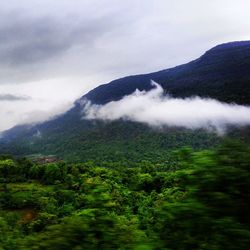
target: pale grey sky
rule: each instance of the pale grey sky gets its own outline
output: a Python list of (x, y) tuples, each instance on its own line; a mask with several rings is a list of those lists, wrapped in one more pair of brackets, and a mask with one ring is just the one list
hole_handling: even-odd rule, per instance
[(126, 75), (151, 72), (185, 63), (198, 57), (211, 47), (224, 42), (240, 40), (250, 40), (250, 0), (244, 0), (155, 0), (59, 0), (10, 0), (0, 2), (0, 114), (1, 118), (0, 131), (9, 128), (17, 123), (28, 121), (35, 121), (56, 113), (62, 112), (69, 108), (73, 101), (95, 86)]

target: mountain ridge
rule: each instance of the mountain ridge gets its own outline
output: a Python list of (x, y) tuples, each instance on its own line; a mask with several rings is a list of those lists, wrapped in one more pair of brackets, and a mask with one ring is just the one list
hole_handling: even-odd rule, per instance
[[(129, 157), (128, 154), (135, 154), (130, 150), (134, 148), (144, 155), (139, 148), (145, 149), (150, 155), (150, 150), (156, 154), (176, 147), (189, 146), (200, 148), (215, 145), (219, 138), (215, 135), (202, 130), (194, 131), (181, 128), (168, 128), (164, 131), (154, 130), (145, 125), (121, 120), (108, 123), (99, 121), (82, 120), (82, 110), (81, 101), (86, 98), (94, 104), (105, 104), (111, 101), (116, 101), (127, 95), (133, 93), (136, 89), (149, 91), (152, 87), (151, 80), (156, 81), (166, 92), (174, 97), (183, 98), (193, 96), (198, 96), (216, 99), (223, 102), (250, 105), (250, 41), (234, 42), (219, 45), (209, 50), (199, 58), (188, 63), (168, 69), (147, 74), (124, 77), (99, 86), (89, 92), (76, 101), (74, 107), (65, 113), (51, 120), (32, 126), (21, 125), (4, 132), (2, 142), (0, 146), (0, 153), (6, 153), (25, 154), (38, 153), (59, 155), (60, 157), (85, 159), (94, 158), (96, 153), (101, 158), (109, 159), (115, 150), (123, 157)], [(35, 136), (39, 130), (40, 137)], [(149, 151), (143, 145), (148, 145)]]
[[(246, 78), (246, 74), (250, 79), (250, 74), (249, 70), (250, 66), (250, 41), (241, 41), (239, 42), (231, 42), (218, 45), (207, 51), (199, 58), (178, 66), (146, 74), (128, 76), (114, 80), (110, 82), (99, 86), (90, 91), (81, 98), (86, 98), (96, 104), (104, 104), (112, 100), (119, 100), (122, 96), (130, 94), (135, 91), (136, 88), (140, 90), (148, 90), (152, 88), (149, 80), (153, 80), (162, 85), (165, 90), (169, 92), (175, 97), (187, 97), (193, 95), (199, 95), (206, 98), (208, 94), (200, 92), (194, 93), (188, 92), (183, 94), (178, 88), (178, 86), (187, 88), (193, 87), (192, 84), (196, 83), (198, 86), (204, 80), (203, 78), (199, 79), (200, 75), (205, 72), (197, 72), (193, 78), (188, 80), (184, 85), (182, 77), (186, 78), (191, 71), (198, 70), (202, 67), (204, 67), (204, 60), (209, 61), (208, 65), (206, 65), (207, 68), (212, 61), (221, 67), (221, 60), (223, 59), (226, 65), (232, 66), (231, 60), (234, 59), (233, 65), (238, 62), (237, 74), (235, 75), (232, 68), (228, 72), (225, 68), (223, 72), (229, 76), (235, 78), (240, 77), (241, 69), (244, 71), (244, 75)], [(250, 104), (250, 90), (248, 85), (246, 100), (238, 100), (238, 104)], [(209, 80), (214, 81), (219, 77), (213, 71), (217, 68), (212, 68), (208, 73)], [(247, 62), (244, 67), (240, 67), (240, 60), (246, 58), (247, 54)], [(222, 98), (215, 96), (219, 100), (229, 102), (234, 100)], [(114, 93), (113, 87), (115, 86), (120, 89), (120, 93)], [(111, 95), (106, 92), (110, 91)], [(235, 57), (238, 58), (236, 61)]]

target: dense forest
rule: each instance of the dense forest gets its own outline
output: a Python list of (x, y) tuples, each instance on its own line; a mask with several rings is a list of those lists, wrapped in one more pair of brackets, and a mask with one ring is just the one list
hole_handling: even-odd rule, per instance
[(212, 150), (193, 150), (187, 147), (169, 153), (167, 160), (159, 159), (158, 161), (142, 160), (136, 162), (130, 161), (97, 162), (85, 161), (78, 163), (71, 163), (58, 160), (52, 163), (41, 164), (25, 158), (18, 158), (6, 155), (0, 156), (0, 249), (8, 250), (17, 249), (51, 250), (110, 249), (215, 249), (248, 249), (250, 242), (249, 213), (250, 165), (250, 147), (242, 142), (226, 141)]
[[(194, 130), (176, 127), (154, 128), (150, 127), (145, 124), (121, 120), (109, 122), (97, 121), (86, 121), (81, 122), (70, 119), (61, 122), (69, 129), (57, 131), (58, 127), (51, 126), (46, 132), (42, 132), (41, 138), (33, 135), (31, 139), (25, 139), (23, 144), (18, 140), (12, 141), (6, 145), (0, 143), (0, 153), (5, 153), (15, 155), (22, 155), (26, 156), (39, 154), (46, 155), (54, 155), (67, 161), (72, 162), (93, 161), (98, 163), (105, 161), (112, 162), (116, 161), (131, 162), (137, 162), (142, 160), (148, 160), (152, 162), (165, 161), (168, 157), (170, 151), (186, 146), (189, 146), (197, 150), (205, 149), (213, 147), (221, 141), (221, 137), (214, 131), (208, 131), (205, 129), (198, 129)], [(25, 133), (21, 136), (25, 137)], [(36, 129), (33, 133), (36, 134)], [(244, 133), (244, 138), (247, 138)], [(241, 137), (237, 135), (237, 138)]]

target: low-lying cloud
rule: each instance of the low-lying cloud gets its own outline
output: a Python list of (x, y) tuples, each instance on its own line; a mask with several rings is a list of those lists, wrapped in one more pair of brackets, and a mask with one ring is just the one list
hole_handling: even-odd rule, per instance
[(149, 92), (137, 90), (131, 94), (118, 101), (113, 101), (103, 105), (95, 105), (87, 101), (84, 106), (84, 119), (98, 119), (112, 121), (112, 120), (123, 119), (138, 122), (145, 123), (151, 126), (174, 126), (183, 127), (191, 129), (205, 128), (209, 129), (213, 128), (219, 131), (223, 131), (229, 125), (237, 126), (248, 125), (250, 124), (250, 107), (233, 104), (222, 103), (214, 99), (195, 97), (186, 98), (182, 99), (164, 95), (164, 92), (161, 86), (156, 83), (152, 82), (155, 87)]

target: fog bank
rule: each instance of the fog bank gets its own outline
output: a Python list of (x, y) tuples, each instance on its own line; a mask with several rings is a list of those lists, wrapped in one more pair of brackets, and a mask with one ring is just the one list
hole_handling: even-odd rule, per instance
[(197, 96), (189, 98), (174, 98), (170, 96), (163, 95), (164, 91), (160, 85), (154, 82), (151, 83), (156, 87), (147, 92), (138, 90), (118, 101), (110, 102), (104, 105), (97, 105), (91, 104), (88, 100), (84, 104), (84, 119), (99, 119), (113, 121), (111, 120), (123, 119), (132, 121), (145, 123), (151, 126), (178, 126), (192, 129), (205, 128), (209, 129), (213, 128), (219, 131), (223, 131), (229, 125), (240, 126), (250, 124), (250, 107), (233, 104), (222, 103), (214, 99), (202, 98)]

